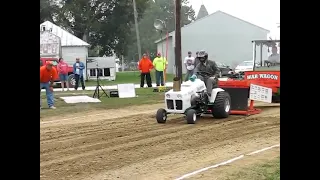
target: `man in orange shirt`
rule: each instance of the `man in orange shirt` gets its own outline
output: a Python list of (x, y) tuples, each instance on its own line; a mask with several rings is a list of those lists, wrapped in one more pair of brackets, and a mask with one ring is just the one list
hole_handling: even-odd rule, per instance
[(41, 90), (43, 87), (47, 90), (46, 91), (47, 102), (50, 109), (56, 109), (56, 107), (54, 105), (53, 88), (53, 84), (55, 79), (58, 79), (58, 75), (57, 71), (55, 67), (53, 67), (53, 63), (50, 61), (46, 61), (46, 65), (41, 67), (40, 68), (40, 110), (41, 108)]
[(145, 55), (144, 53), (142, 58), (139, 62), (138, 68), (139, 68), (141, 75), (141, 80), (140, 87), (143, 88), (144, 86), (144, 79), (146, 78), (147, 83), (148, 87), (152, 87), (152, 82), (150, 72), (153, 68), (153, 65), (150, 59), (148, 58), (146, 54)]

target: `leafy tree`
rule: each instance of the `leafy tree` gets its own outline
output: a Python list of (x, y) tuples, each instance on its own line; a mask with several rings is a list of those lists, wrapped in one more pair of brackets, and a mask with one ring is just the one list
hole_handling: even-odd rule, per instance
[(53, 0), (40, 0), (40, 24), (47, 20), (53, 22), (53, 17), (57, 15), (58, 7), (54, 2)]
[[(174, 1), (170, 0), (156, 0), (152, 1), (149, 1), (148, 8), (144, 13), (142, 18), (139, 22), (139, 28), (141, 45), (142, 53), (148, 53), (152, 59), (155, 55), (157, 48), (154, 42), (158, 39), (160, 39), (160, 34), (156, 30), (153, 25), (154, 21), (157, 19), (161, 19), (166, 23), (166, 27), (169, 32), (172, 32), (175, 28), (175, 6)], [(195, 20), (195, 12), (192, 6), (188, 6), (188, 0), (182, 0), (181, 15), (181, 27), (188, 24)], [(128, 42), (126, 58), (126, 61), (136, 61), (138, 60), (136, 39), (135, 30), (134, 26), (131, 29), (131, 38)]]
[[(59, 9), (60, 13), (57, 19), (58, 24), (72, 31), (74, 35), (86, 41), (91, 44), (93, 49), (97, 46), (101, 46), (99, 53), (101, 55), (110, 55), (114, 53), (121, 54), (125, 53), (125, 45), (127, 37), (130, 32), (130, 28), (134, 20), (133, 13), (132, 1), (124, 0), (61, 0), (61, 8)], [(138, 13), (143, 14), (148, 0), (136, 0)]]

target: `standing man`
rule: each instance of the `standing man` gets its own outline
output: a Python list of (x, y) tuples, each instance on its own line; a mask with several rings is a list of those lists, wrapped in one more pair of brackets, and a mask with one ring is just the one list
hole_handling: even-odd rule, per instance
[(46, 92), (47, 102), (50, 109), (56, 109), (55, 105), (54, 107), (53, 87), (54, 80), (58, 79), (58, 75), (57, 71), (54, 66), (53, 68), (53, 63), (50, 61), (46, 61), (46, 65), (40, 67), (40, 111), (41, 109), (41, 89), (44, 88), (45, 88)]
[(75, 90), (77, 90), (79, 85), (79, 79), (80, 81), (82, 86), (82, 90), (85, 90), (85, 88), (83, 76), (83, 71), (85, 68), (85, 66), (83, 62), (82, 61), (81, 63), (79, 58), (76, 58), (76, 63), (74, 63), (73, 68), (73, 72), (75, 75)]
[(161, 86), (164, 86), (164, 71), (166, 67), (167, 63), (166, 59), (163, 57), (161, 57), (161, 53), (159, 53), (161, 52), (157, 53), (157, 57), (153, 60), (153, 65), (155, 69), (156, 73), (156, 86), (160, 86), (161, 83)]
[(199, 53), (199, 51), (196, 52), (195, 63), (195, 67), (200, 63), (198, 55)]
[(141, 80), (140, 87), (143, 88), (144, 86), (144, 80), (145, 78), (148, 86), (148, 87), (152, 87), (152, 82), (150, 72), (153, 68), (153, 65), (151, 61), (144, 52), (142, 59), (139, 62), (138, 68), (139, 68), (141, 74), (140, 77), (141, 75)]
[(192, 57), (192, 52), (190, 51), (189, 50), (188, 55), (189, 56), (185, 57), (184, 62), (184, 64), (186, 68), (187, 72), (186, 71), (185, 81), (188, 81), (191, 76), (193, 75), (193, 71), (195, 67), (195, 59), (196, 58)]
[(64, 85), (66, 82), (67, 91), (69, 91), (68, 76), (68, 64), (64, 62), (63, 58), (59, 58), (59, 63), (57, 67), (58, 71), (61, 84), (62, 90), (63, 92), (64, 90)]

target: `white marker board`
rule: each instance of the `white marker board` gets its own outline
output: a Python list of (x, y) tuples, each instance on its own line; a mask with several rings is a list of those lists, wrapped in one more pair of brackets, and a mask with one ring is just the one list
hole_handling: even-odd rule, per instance
[(118, 84), (117, 86), (118, 90), (119, 98), (129, 98), (136, 97), (135, 86), (133, 83), (131, 84)]
[(253, 84), (251, 84), (250, 87), (250, 92), (249, 99), (251, 100), (264, 102), (269, 103), (273, 102), (272, 101), (272, 89), (267, 87), (257, 85)]

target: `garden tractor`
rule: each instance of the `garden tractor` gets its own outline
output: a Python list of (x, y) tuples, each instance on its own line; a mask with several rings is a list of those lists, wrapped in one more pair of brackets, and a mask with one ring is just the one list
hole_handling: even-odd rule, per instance
[(158, 123), (166, 123), (168, 114), (184, 114), (186, 118), (187, 124), (195, 124), (199, 116), (209, 113), (213, 115), (213, 117), (219, 119), (228, 117), (230, 113), (231, 108), (231, 98), (228, 92), (223, 89), (219, 88), (214, 88), (211, 93), (211, 96), (208, 95), (206, 86), (204, 82), (199, 79), (195, 79), (195, 81), (187, 81), (182, 83), (179, 92), (172, 89), (165, 93), (165, 108), (158, 109), (156, 115), (156, 119)]

